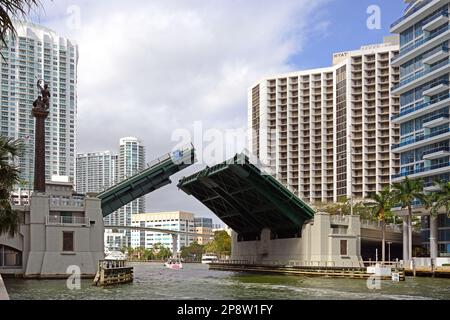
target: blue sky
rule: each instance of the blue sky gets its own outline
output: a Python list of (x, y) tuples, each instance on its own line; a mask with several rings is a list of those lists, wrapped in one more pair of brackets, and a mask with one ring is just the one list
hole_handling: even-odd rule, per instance
[[(347, 51), (358, 48), (363, 45), (382, 42), (383, 37), (390, 34), (390, 24), (402, 16), (406, 4), (401, 0), (331, 0), (328, 4), (317, 10), (317, 14), (318, 18), (328, 21), (328, 26), (326, 32), (314, 32), (314, 36), (306, 42), (302, 52), (290, 58), (290, 62), (295, 68), (300, 69), (322, 67), (326, 67), (330, 65), (333, 52)], [(366, 26), (366, 22), (368, 18), (367, 8), (372, 5), (376, 5), (380, 7), (381, 11), (381, 18), (382, 30), (369, 30)]]

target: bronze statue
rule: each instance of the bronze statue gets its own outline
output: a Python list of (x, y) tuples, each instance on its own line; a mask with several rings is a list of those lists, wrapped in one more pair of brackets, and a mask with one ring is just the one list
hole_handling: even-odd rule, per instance
[(42, 98), (42, 96), (38, 96), (38, 98), (34, 101), (33, 106), (34, 108), (45, 109), (45, 104)]
[[(44, 80), (40, 79), (39, 81), (38, 79), (37, 85), (41, 92), (41, 96), (40, 97), (43, 104), (43, 106), (45, 110), (49, 110), (50, 106), (50, 97), (51, 97), (48, 85), (46, 84), (45, 84)], [(42, 82), (44, 82), (44, 86), (42, 87), (41, 81)]]

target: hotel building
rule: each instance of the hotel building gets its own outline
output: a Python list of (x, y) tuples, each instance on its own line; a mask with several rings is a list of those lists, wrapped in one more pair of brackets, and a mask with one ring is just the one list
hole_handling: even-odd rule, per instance
[[(392, 94), (400, 96), (400, 113), (392, 118), (393, 124), (399, 126), (401, 138), (399, 143), (393, 144), (392, 151), (401, 158), (400, 168), (393, 176), (393, 182), (399, 182), (408, 177), (412, 179), (424, 179), (425, 191), (431, 191), (435, 181), (442, 180), (450, 181), (450, 128), (449, 107), (450, 103), (449, 88), (449, 75), (450, 71), (449, 54), (450, 29), (449, 22), (449, 6), (450, 0), (426, 0), (424, 1), (404, 1), (409, 4), (403, 16), (391, 25), (391, 32), (400, 35), (400, 52), (392, 59), (392, 67), (400, 67), (400, 83), (392, 87)], [(432, 258), (445, 257), (450, 257), (450, 219), (445, 215), (440, 215), (437, 219), (426, 216), (422, 219), (423, 228), (422, 235), (424, 246), (428, 248)], [(417, 203), (416, 214), (427, 214), (426, 210), (420, 210), (420, 203)]]
[(389, 61), (399, 52), (398, 37), (389, 37), (381, 44), (365, 46), (359, 50), (334, 54), (332, 67), (301, 71), (267, 77), (250, 88), (248, 102), (250, 141), (250, 151), (259, 158), (270, 173), (304, 200), (310, 203), (331, 202), (346, 198), (363, 199), (370, 193), (379, 191), (390, 183), (390, 178), (399, 168), (399, 156), (390, 154), (390, 146), (399, 141), (399, 126), (390, 124), (390, 115), (399, 113), (399, 99), (390, 95), (390, 88), (399, 82), (399, 69), (391, 66)]
[[(194, 214), (185, 212), (181, 212), (166, 212), (156, 213), (134, 214), (132, 217), (132, 226), (153, 228), (178, 231), (182, 232), (195, 233), (195, 225)], [(172, 235), (168, 234), (143, 231), (131, 231), (131, 245), (134, 249), (139, 247), (149, 249), (157, 244), (161, 244), (173, 251), (173, 240)], [(192, 235), (181, 235), (178, 236), (178, 242), (177, 246), (178, 250), (185, 246), (191, 245), (196, 239), (196, 237)]]
[(46, 178), (49, 182), (52, 176), (66, 176), (74, 178), (75, 167), (77, 96), (77, 77), (78, 47), (76, 43), (69, 39), (60, 36), (53, 31), (45, 27), (25, 22), (14, 22), (18, 35), (13, 39), (9, 33), (6, 38), (6, 46), (2, 46), (1, 52), (2, 56), (0, 75), (2, 83), (2, 89), (0, 99), (0, 135), (24, 140), (25, 151), (19, 160), (19, 164), (21, 179), (26, 182), (20, 186), (22, 196), (27, 197), (34, 184), (34, 119), (31, 112), (35, 99), (39, 93), (36, 84), (38, 79), (43, 79), (49, 84), (51, 92), (50, 116), (46, 121)]

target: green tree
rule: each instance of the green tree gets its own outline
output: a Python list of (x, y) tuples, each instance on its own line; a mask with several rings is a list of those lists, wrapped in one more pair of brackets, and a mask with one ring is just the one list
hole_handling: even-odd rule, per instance
[(160, 243), (158, 243), (154, 245), (152, 249), (153, 249), (154, 257), (158, 260), (165, 260), (171, 257), (172, 257), (172, 253), (169, 248)]
[(382, 261), (384, 264), (385, 260), (386, 234), (386, 219), (391, 210), (392, 197), (390, 187), (386, 187), (379, 193), (373, 193), (369, 195), (369, 202), (365, 205), (370, 208), (371, 208), (373, 216), (379, 221), (381, 222), (382, 226)]
[(195, 261), (198, 261), (201, 257), (204, 251), (204, 246), (201, 245), (196, 242), (193, 242), (190, 246), (186, 246), (181, 248), (181, 257), (184, 259), (191, 259)]
[(222, 258), (223, 256), (227, 256), (231, 255), (231, 238), (227, 232), (225, 231), (217, 231), (214, 236), (214, 240), (206, 245), (205, 248), (205, 252), (209, 253), (213, 253), (217, 255), (217, 257)]
[(450, 182), (441, 181), (436, 183), (437, 190), (430, 195), (430, 200), (428, 200), (428, 206), (431, 210), (431, 214), (434, 216), (438, 215), (440, 210), (444, 209), (445, 213), (450, 217)]
[(19, 213), (12, 208), (11, 201), (11, 194), (15, 186), (20, 183), (19, 173), (19, 169), (13, 164), (23, 149), (21, 140), (15, 140), (11, 138), (0, 136), (0, 235), (7, 233), (12, 237), (19, 232), (20, 220)]
[(408, 253), (407, 258), (410, 262), (412, 258), (412, 249), (413, 245), (412, 240), (412, 223), (413, 219), (412, 210), (413, 204), (416, 199), (420, 200), (423, 202), (428, 202), (423, 192), (423, 182), (420, 180), (412, 180), (407, 177), (402, 182), (393, 184), (393, 199), (395, 202), (400, 204), (403, 209), (408, 208)]

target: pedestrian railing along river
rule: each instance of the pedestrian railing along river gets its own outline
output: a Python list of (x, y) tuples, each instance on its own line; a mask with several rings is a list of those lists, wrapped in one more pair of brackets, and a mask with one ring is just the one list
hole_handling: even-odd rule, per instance
[(312, 268), (331, 268), (329, 269), (338, 268), (364, 268), (377, 265), (388, 267), (391, 267), (395, 269), (401, 268), (401, 263), (398, 261), (385, 262), (373, 261), (347, 261), (343, 262), (329, 261), (299, 261), (295, 260), (287, 261), (264, 261), (260, 262), (245, 260), (220, 260), (215, 262), (212, 264), (227, 265), (236, 265), (259, 266), (282, 266), (289, 267)]

